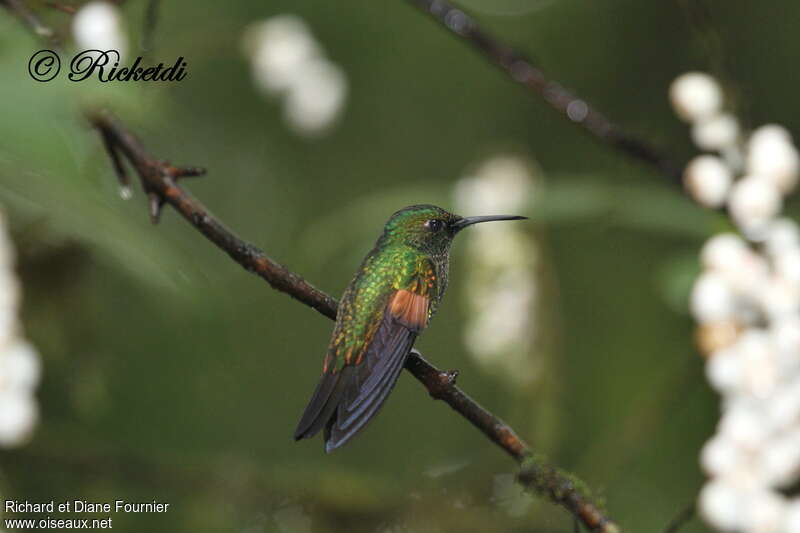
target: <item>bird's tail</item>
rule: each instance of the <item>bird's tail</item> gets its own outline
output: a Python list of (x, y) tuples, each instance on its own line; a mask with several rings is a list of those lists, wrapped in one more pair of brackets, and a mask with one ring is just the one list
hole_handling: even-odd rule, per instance
[(294, 440), (310, 438), (317, 434), (331, 419), (335, 418), (335, 412), (342, 398), (344, 386), (348, 380), (347, 375), (352, 370), (346, 367), (338, 372), (324, 372), (300, 420), (294, 433)]

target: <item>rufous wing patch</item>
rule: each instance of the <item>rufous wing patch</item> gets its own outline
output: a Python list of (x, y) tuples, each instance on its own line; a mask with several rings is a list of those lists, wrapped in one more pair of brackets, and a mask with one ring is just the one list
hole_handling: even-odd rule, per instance
[(415, 293), (408, 290), (400, 289), (392, 297), (389, 303), (389, 311), (395, 318), (400, 323), (414, 331), (419, 331), (425, 328), (428, 318), (429, 298)]

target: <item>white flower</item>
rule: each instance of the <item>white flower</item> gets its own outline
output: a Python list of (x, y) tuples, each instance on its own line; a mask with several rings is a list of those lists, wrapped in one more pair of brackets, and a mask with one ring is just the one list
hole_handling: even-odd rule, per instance
[(723, 531), (733, 531), (739, 529), (742, 519), (741, 515), (743, 500), (738, 490), (730, 484), (719, 480), (712, 480), (704, 485), (699, 495), (699, 510), (706, 521), (713, 526)]
[(0, 212), (0, 280), (0, 446), (15, 446), (24, 443), (31, 433), (37, 418), (37, 409), (33, 394), (33, 390), (38, 383), (41, 371), (39, 357), (32, 345), (20, 337), (21, 329), (18, 318), (18, 309), (20, 294), (19, 283), (15, 276), (13, 261), (14, 255), (12, 243), (7, 234), (4, 218)]
[(787, 131), (779, 126), (769, 125), (760, 128), (753, 133), (748, 143), (746, 165), (749, 173), (760, 175), (771, 181), (784, 193), (791, 191), (797, 184), (800, 163), (797, 151), (792, 143), (791, 138)]
[(285, 109), (285, 115), (288, 123), (299, 133), (315, 133), (323, 130), (334, 122), (342, 108), (347, 94), (347, 81), (341, 69), (327, 60), (315, 60), (307, 63), (299, 73), (292, 89), (287, 93)]
[(793, 434), (785, 435), (777, 439), (772, 439), (766, 447), (761, 451), (759, 468), (765, 474), (771, 486), (783, 487), (791, 484), (800, 472), (800, 442), (795, 431)]
[(727, 347), (716, 352), (711, 356), (706, 364), (706, 375), (710, 384), (720, 392), (733, 391), (739, 389), (743, 381), (744, 371), (742, 360), (739, 356), (739, 352), (733, 347)]
[(796, 497), (788, 503), (784, 516), (783, 529), (780, 530), (780, 533), (795, 533), (800, 531), (800, 499)]
[(722, 321), (731, 318), (736, 315), (737, 307), (736, 298), (730, 286), (721, 275), (709, 272), (705, 272), (697, 279), (693, 287), (690, 298), (690, 309), (696, 320), (702, 323)]
[[(19, 326), (16, 306), (0, 306), (0, 346), (5, 346), (13, 342), (14, 338), (19, 334)], [(3, 350), (0, 347), (0, 352)]]
[(759, 127), (753, 131), (748, 142), (752, 145), (755, 144), (768, 143), (776, 140), (788, 143), (792, 143), (793, 142), (791, 134), (787, 128), (777, 124), (768, 124)]
[(792, 248), (784, 248), (779, 251), (774, 258), (774, 265), (776, 273), (782, 278), (800, 288), (800, 248)]
[(531, 201), (532, 185), (528, 165), (518, 157), (502, 155), (494, 157), (482, 164), (476, 171), (474, 176), (465, 177), (458, 181), (455, 192), (455, 201), (462, 213), (479, 214), (494, 214), (515, 213), (523, 209)]
[(293, 15), (280, 15), (253, 25), (246, 30), (244, 37), (245, 50), (249, 54), (254, 81), (259, 88), (269, 95), (277, 97), (283, 101), (285, 119), (295, 133), (306, 136), (315, 136), (325, 131), (336, 121), (344, 106), (348, 90), (347, 78), (341, 68), (328, 59), (303, 20)]
[(529, 246), (523, 231), (520, 227), (509, 224), (481, 224), (470, 228), (469, 236), (475, 248), (481, 250), (482, 260), (487, 268), (500, 270), (511, 268), (528, 263), (531, 257), (536, 254), (536, 250)]
[(783, 520), (783, 516), (785, 512), (786, 506), (784, 499), (770, 490), (765, 489), (754, 491), (749, 494), (747, 499), (743, 502), (744, 506), (742, 516), (742, 529), (747, 532), (758, 533), (778, 533)]
[(779, 354), (785, 354), (787, 360), (800, 367), (800, 316), (794, 314), (780, 317), (770, 323), (770, 334), (775, 347)]
[(749, 312), (769, 279), (770, 275), (769, 265), (763, 256), (748, 248), (742, 256), (738, 264), (734, 267), (714, 270), (724, 277), (740, 300), (740, 312)]
[(751, 253), (750, 249), (743, 239), (737, 235), (732, 233), (721, 233), (710, 238), (704, 245), (701, 251), (701, 261), (704, 267), (710, 269), (724, 272), (735, 271), (741, 268)]
[(693, 140), (698, 147), (705, 150), (716, 150), (721, 151), (736, 144), (739, 134), (739, 123), (733, 115), (726, 113), (720, 113), (701, 119), (694, 123), (692, 130), (692, 136)]
[(702, 205), (715, 208), (723, 205), (730, 190), (733, 179), (731, 171), (719, 157), (708, 155), (703, 155), (694, 158), (689, 164), (684, 173), (684, 184), (687, 190), (696, 201)]
[(80, 50), (98, 50), (102, 51), (115, 50), (124, 58), (127, 50), (127, 39), (124, 32), (121, 17), (116, 6), (105, 1), (93, 1), (83, 5), (75, 14), (72, 23), (73, 34)]
[(690, 72), (680, 76), (671, 85), (669, 93), (673, 107), (678, 115), (686, 121), (691, 122), (710, 117), (721, 110), (723, 99), (721, 88), (714, 78), (706, 74), (697, 72)]
[(245, 46), (250, 50), (253, 67), (253, 73), (257, 85), (269, 92), (278, 92), (290, 89), (297, 82), (297, 78), (302, 72), (306, 62), (319, 58), (321, 52), (308, 27), (302, 19), (293, 15), (279, 15), (249, 27), (245, 35)]
[[(469, 318), (464, 330), (465, 343), (471, 355), (480, 363), (496, 372), (502, 372), (513, 384), (527, 386), (536, 375), (536, 368), (529, 358), (532, 345), (536, 342), (535, 315), (538, 296), (536, 281), (532, 274), (538, 254), (535, 241), (525, 231), (512, 225), (486, 224), (477, 227), (466, 235), (470, 269), (470, 290), (468, 294)], [(478, 167), (474, 174), (458, 181), (454, 193), (457, 211), (470, 215), (516, 213), (524, 212), (531, 199), (534, 186), (529, 165), (517, 157), (501, 155), (491, 158)], [(497, 313), (496, 309), (504, 309), (504, 313)]]
[[(722, 395), (722, 411), (715, 435), (705, 444), (700, 455), (700, 464), (710, 479), (699, 496), (699, 510), (708, 524), (718, 531), (749, 533), (800, 533), (800, 500), (789, 501), (778, 489), (793, 486), (800, 480), (800, 228), (793, 220), (778, 217), (783, 206), (783, 196), (797, 186), (800, 158), (787, 129), (771, 124), (753, 131), (742, 154), (739, 126), (734, 116), (721, 112), (722, 94), (714, 79), (694, 72), (675, 80), (669, 92), (678, 115), (692, 123), (692, 138), (701, 149), (718, 151), (722, 158), (702, 154), (691, 161), (684, 173), (685, 188), (700, 205), (716, 208), (725, 205), (745, 239), (731, 233), (720, 234), (708, 240), (701, 251), (702, 272), (691, 291), (690, 309), (698, 324), (698, 342), (704, 355), (709, 356), (705, 370), (708, 383)], [(734, 176), (745, 169), (748, 174), (734, 182)]]
[(722, 417), (719, 424), (719, 430), (722, 435), (730, 439), (738, 445), (748, 450), (754, 450), (759, 448), (764, 442), (768, 435), (769, 429), (763, 417), (757, 408), (751, 405), (742, 403), (733, 405), (730, 409), (723, 413)]
[(0, 386), (13, 390), (28, 392), (37, 385), (41, 371), (41, 365), (37, 353), (31, 344), (21, 339), (17, 338), (11, 345), (4, 348), (3, 353), (0, 357)]
[(772, 222), (767, 229), (764, 244), (767, 251), (770, 255), (774, 257), (789, 250), (800, 250), (800, 229), (797, 224), (793, 220), (786, 218), (780, 218)]
[(728, 204), (732, 215), (737, 223), (745, 230), (764, 229), (767, 223), (778, 214), (782, 206), (781, 196), (774, 183), (757, 175), (751, 175), (742, 178), (733, 187)]
[(775, 319), (797, 313), (800, 309), (800, 287), (780, 276), (771, 276), (760, 292), (760, 300), (764, 313), (771, 319)]
[(721, 476), (729, 473), (735, 470), (743, 461), (743, 452), (733, 441), (720, 435), (716, 435), (706, 442), (701, 451), (700, 459), (701, 465), (705, 472), (710, 476)]
[(35, 401), (31, 395), (2, 388), (0, 392), (0, 446), (15, 446), (24, 443), (31, 433), (37, 419), (37, 409)]
[(771, 336), (765, 331), (752, 328), (741, 335), (736, 344), (736, 349), (739, 353), (742, 360), (744, 379), (744, 387), (743, 392), (757, 398), (768, 398), (774, 391), (777, 385), (779, 377), (777, 363), (774, 354), (774, 347), (771, 341)]
[[(766, 414), (768, 422), (773, 431), (780, 431), (791, 428), (796, 422), (800, 413), (800, 381), (796, 380), (794, 383), (786, 384), (781, 387), (771, 396), (766, 404)], [(774, 439), (767, 449), (770, 449), (776, 445)], [(794, 444), (798, 444), (797, 439), (793, 439)], [(800, 445), (797, 450), (800, 451)]]

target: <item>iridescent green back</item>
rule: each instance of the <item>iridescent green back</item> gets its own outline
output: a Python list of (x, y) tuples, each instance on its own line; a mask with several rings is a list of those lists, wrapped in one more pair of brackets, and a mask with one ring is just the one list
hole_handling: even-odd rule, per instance
[(387, 223), (383, 233), (372, 250), (364, 260), (342, 297), (336, 324), (325, 360), (324, 370), (336, 370), (347, 364), (357, 364), (381, 323), (389, 299), (397, 290), (413, 288), (430, 298), (428, 319), (433, 316), (446, 289), (450, 239), (432, 243), (422, 224), (433, 217), (448, 220), (457, 217), (433, 206), (413, 206), (394, 214)]

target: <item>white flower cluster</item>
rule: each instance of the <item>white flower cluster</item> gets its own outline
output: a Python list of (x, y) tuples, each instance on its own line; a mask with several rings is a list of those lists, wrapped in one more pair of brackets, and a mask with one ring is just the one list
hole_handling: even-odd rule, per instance
[(268, 95), (282, 97), (285, 117), (290, 127), (300, 135), (315, 135), (327, 130), (337, 119), (345, 104), (348, 86), (346, 76), (340, 67), (327, 59), (304, 21), (295, 15), (280, 15), (250, 26), (245, 33), (244, 44), (251, 61), (252, 72), (255, 84)]
[[(687, 73), (676, 79), (669, 90), (673, 106), (680, 117), (691, 123), (693, 141), (702, 149), (716, 152), (720, 155), (705, 154), (697, 157), (690, 162), (684, 173), (684, 182), (687, 190), (699, 204), (715, 208), (726, 206), (734, 220), (746, 236), (753, 240), (761, 240), (770, 221), (781, 211), (783, 198), (797, 186), (800, 158), (789, 133), (781, 126), (769, 125), (758, 128), (745, 141), (735, 117), (723, 111), (723, 99), (721, 87), (711, 76), (701, 73)], [(734, 181), (737, 174), (743, 175)]]
[(33, 393), (40, 376), (40, 361), (37, 352), (20, 334), (21, 328), (18, 319), (18, 310), (21, 292), (19, 282), (14, 273), (14, 249), (6, 230), (6, 224), (0, 213), (0, 446), (9, 447), (24, 443), (31, 433), (37, 419), (37, 406)]
[[(523, 225), (497, 222), (478, 225), (469, 229), (465, 237), (470, 268), (467, 279), (468, 317), (465, 327), (465, 343), (472, 356), (486, 368), (502, 372), (515, 383), (525, 386), (534, 376), (534, 369), (528, 360), (535, 333), (533, 326), (537, 289), (532, 273), (538, 250), (530, 235), (526, 234)], [(534, 185), (529, 165), (515, 156), (497, 156), (483, 163), (474, 175), (462, 178), (456, 185), (455, 200), (457, 212), (468, 215), (519, 214), (525, 212), (531, 201)]]
[[(763, 126), (744, 138), (734, 118), (721, 112), (723, 93), (713, 77), (693, 72), (677, 78), (669, 91), (677, 114), (693, 123), (693, 138), (699, 147), (717, 151), (723, 156), (701, 155), (688, 164), (685, 175), (687, 189), (699, 203), (713, 208), (725, 205), (744, 238), (731, 232), (712, 236), (700, 252), (703, 271), (695, 282), (690, 299), (691, 312), (698, 323), (698, 346), (707, 357), (706, 374), (709, 382), (722, 396), (722, 410), (716, 433), (703, 447), (699, 462), (709, 478), (699, 496), (699, 508), (706, 521), (717, 530), (753, 533), (800, 533), (800, 497), (787, 498), (779, 491), (800, 481), (800, 229), (794, 221), (779, 217), (783, 196), (793, 189), (798, 179), (798, 156), (787, 131), (779, 126)], [(743, 171), (746, 175), (734, 181), (733, 176)]]
[(116, 5), (103, 1), (92, 1), (85, 4), (75, 13), (72, 23), (73, 35), (79, 50), (116, 50), (120, 55), (120, 59), (127, 54), (127, 37), (123, 27), (122, 18)]

